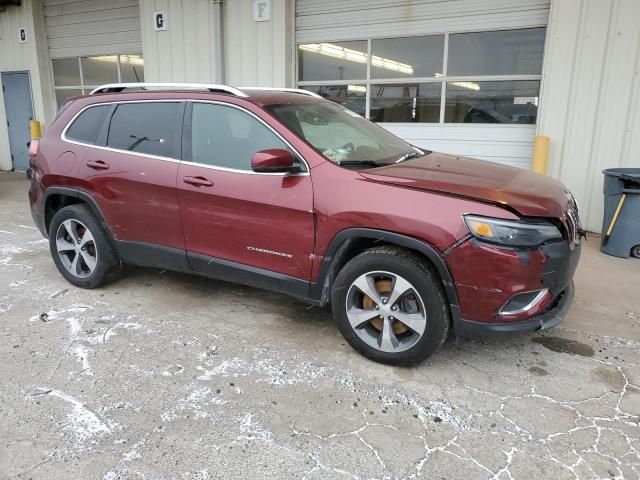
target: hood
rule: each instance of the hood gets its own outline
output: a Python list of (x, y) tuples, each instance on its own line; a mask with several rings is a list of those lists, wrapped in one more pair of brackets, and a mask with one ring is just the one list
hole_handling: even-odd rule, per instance
[(551, 178), (514, 167), (510, 167), (490, 162), (444, 154), (435, 152), (416, 159), (360, 172), (365, 178), (376, 181), (464, 197), (499, 205), (507, 206), (524, 216), (563, 218), (566, 211), (573, 201), (571, 195), (562, 183)]

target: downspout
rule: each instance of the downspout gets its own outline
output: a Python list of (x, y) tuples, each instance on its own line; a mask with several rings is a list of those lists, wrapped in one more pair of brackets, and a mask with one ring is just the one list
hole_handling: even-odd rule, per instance
[(212, 78), (213, 82), (221, 84), (224, 83), (224, 45), (223, 41), (224, 35), (223, 12), (223, 0), (212, 0), (213, 9), (212, 16), (213, 47), (212, 52), (213, 57), (212, 60), (213, 66)]

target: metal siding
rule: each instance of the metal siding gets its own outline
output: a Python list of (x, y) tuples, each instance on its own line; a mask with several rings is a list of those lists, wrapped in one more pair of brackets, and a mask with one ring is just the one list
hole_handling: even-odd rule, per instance
[(417, 146), (440, 152), (468, 156), (503, 164), (528, 169), (531, 161), (532, 139), (535, 134), (535, 125), (484, 125), (476, 124), (472, 125), (460, 124), (455, 125), (447, 124), (402, 124), (382, 123), (381, 126), (411, 143)]
[[(0, 15), (0, 72), (17, 71), (29, 71), (30, 75), (33, 107), (36, 118), (46, 124), (54, 115), (54, 105), (50, 64), (47, 53), (44, 23), (39, 0), (31, 0), (18, 7), (9, 5)], [(11, 161), (3, 95), (0, 95), (0, 170), (7, 170), (11, 168)], [(25, 43), (18, 43), (18, 29), (26, 26), (29, 36), (29, 41)]]
[(138, 53), (142, 51), (142, 46), (140, 28), (139, 5), (137, 0), (114, 0), (107, 2), (96, 0), (73, 1), (69, 0), (44, 0), (44, 7), (45, 21), (50, 58), (59, 58), (76, 56), (127, 53)]
[(547, 24), (550, 0), (493, 0), (480, 2), (476, 0), (376, 0), (369, 1), (355, 0), (326, 0), (322, 2), (311, 0), (297, 0), (296, 5), (296, 38), (298, 42), (329, 41), (437, 33), (452, 31), (479, 30), (489, 30), (543, 26)]
[(262, 86), (285, 87), (291, 86), (291, 70), (293, 62), (292, 53), (292, 28), (293, 4), (292, 0), (271, 0), (271, 21), (256, 22), (253, 18), (253, 1), (224, 1), (224, 17), (225, 83), (242, 86)]
[(640, 3), (635, 0), (604, 0), (597, 2), (585, 2), (578, 0), (554, 0), (552, 8), (547, 40), (538, 132), (551, 137), (549, 166), (551, 175), (559, 179), (574, 193), (580, 205), (583, 224), (588, 230), (599, 231), (602, 226), (603, 204), (602, 192), (603, 178), (602, 170), (608, 168), (640, 165), (640, 24)]
[[(142, 39), (145, 66), (145, 80), (152, 82), (206, 82), (210, 83), (215, 81), (214, 63), (213, 4), (210, 0), (140, 0), (140, 7)], [(153, 12), (167, 12), (167, 30), (155, 32), (153, 28)]]

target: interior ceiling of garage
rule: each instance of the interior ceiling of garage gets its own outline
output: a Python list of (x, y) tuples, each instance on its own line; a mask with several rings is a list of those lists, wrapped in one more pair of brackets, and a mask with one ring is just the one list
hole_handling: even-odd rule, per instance
[(139, 4), (138, 0), (115, 0), (108, 2), (100, 0), (44, 0), (45, 19), (50, 57), (55, 58), (70, 57), (84, 55), (96, 55), (141, 52), (142, 48), (140, 27)]

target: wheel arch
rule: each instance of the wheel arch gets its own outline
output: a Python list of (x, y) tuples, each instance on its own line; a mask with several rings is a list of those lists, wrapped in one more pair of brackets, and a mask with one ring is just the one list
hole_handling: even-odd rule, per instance
[(363, 251), (371, 247), (382, 244), (397, 246), (414, 252), (427, 260), (436, 270), (442, 282), (454, 322), (460, 317), (459, 303), (453, 279), (443, 258), (435, 248), (425, 242), (409, 236), (383, 230), (363, 228), (349, 228), (339, 232), (332, 240), (325, 252), (316, 282), (310, 284), (309, 296), (321, 304), (328, 303), (333, 282), (341, 268), (350, 260)]
[(67, 206), (77, 204), (86, 204), (104, 228), (112, 243), (114, 239), (111, 230), (97, 204), (93, 198), (87, 193), (83, 191), (64, 187), (50, 187), (45, 191), (44, 198), (44, 228), (48, 235), (51, 221), (58, 210)]

